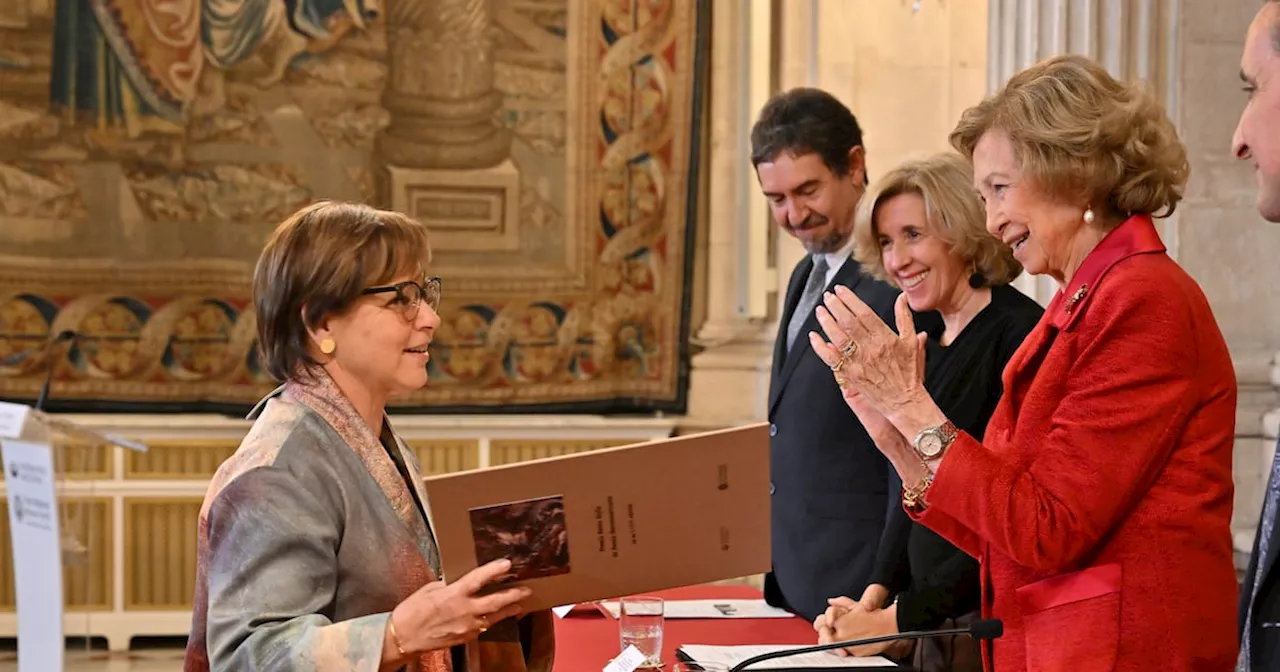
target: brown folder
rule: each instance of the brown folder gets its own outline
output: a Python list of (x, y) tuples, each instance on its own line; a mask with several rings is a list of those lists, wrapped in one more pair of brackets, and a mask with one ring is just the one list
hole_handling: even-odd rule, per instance
[(431, 519), (446, 580), (454, 580), (481, 564), (504, 557), (513, 561), (513, 570), (503, 585), (526, 585), (534, 591), (525, 609), (535, 610), (756, 574), (770, 568), (770, 500), (768, 427), (765, 423), (483, 469), (424, 478)]

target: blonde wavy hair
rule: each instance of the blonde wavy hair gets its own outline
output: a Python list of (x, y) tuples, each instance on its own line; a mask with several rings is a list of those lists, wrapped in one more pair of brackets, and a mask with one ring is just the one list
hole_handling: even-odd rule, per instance
[(1009, 137), (1023, 173), (1032, 185), (1052, 198), (1084, 207), (1104, 208), (1102, 220), (1115, 222), (1124, 215), (1142, 213), (1164, 218), (1172, 214), (1182, 197), (1190, 172), (1186, 150), (1161, 105), (1145, 82), (1121, 83), (1094, 61), (1079, 55), (1060, 55), (1043, 60), (1015, 74), (999, 92), (965, 111), (949, 138), (953, 147), (971, 161), (975, 145), (986, 132), (998, 129)]
[(984, 206), (973, 188), (973, 173), (970, 164), (958, 154), (947, 152), (926, 157), (910, 159), (898, 165), (873, 183), (860, 200), (854, 221), (855, 257), (866, 273), (897, 286), (896, 280), (884, 268), (876, 219), (880, 206), (895, 197), (905, 194), (916, 194), (923, 199), (929, 232), (941, 238), (955, 255), (985, 277), (988, 285), (1008, 285), (1023, 269), (1015, 259), (1009, 247), (986, 231)]

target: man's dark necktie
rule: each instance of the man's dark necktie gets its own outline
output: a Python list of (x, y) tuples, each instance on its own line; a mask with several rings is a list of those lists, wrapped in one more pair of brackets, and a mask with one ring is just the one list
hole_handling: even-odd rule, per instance
[(801, 297), (791, 317), (788, 325), (786, 346), (788, 353), (793, 346), (802, 326), (811, 313), (815, 310), (825, 288), (828, 266), (824, 255), (815, 255), (813, 266), (803, 290)]

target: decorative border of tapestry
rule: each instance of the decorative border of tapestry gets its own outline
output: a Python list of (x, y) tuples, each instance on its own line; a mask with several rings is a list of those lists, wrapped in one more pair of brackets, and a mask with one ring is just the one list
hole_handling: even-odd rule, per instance
[[(51, 373), (50, 411), (243, 412), (276, 385), (258, 364), (249, 279), (263, 242), (285, 215), (316, 199), (359, 200), (404, 211), (423, 221), (433, 233), (434, 273), (444, 278), (443, 323), (433, 343), (429, 385), (392, 408), (417, 412), (684, 412), (697, 172), (710, 9), (707, 0), (591, 1), (373, 0), (269, 5), (265, 19), (223, 14), (196, 0), (163, 0), (169, 13), (185, 6), (189, 21), (152, 22), (155, 0), (58, 0), (46, 16), (22, 16), (0, 24), (0, 398), (32, 401)], [(51, 348), (52, 336), (68, 332), (75, 336)]]

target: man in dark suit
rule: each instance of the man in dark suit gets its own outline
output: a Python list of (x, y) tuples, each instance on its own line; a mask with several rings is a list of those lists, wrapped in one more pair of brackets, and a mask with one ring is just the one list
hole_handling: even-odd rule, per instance
[[(1247, 33), (1240, 73), (1249, 95), (1233, 139), (1233, 150), (1237, 158), (1253, 162), (1259, 189), (1256, 207), (1267, 221), (1280, 223), (1280, 124), (1280, 0), (1269, 0), (1258, 12)], [(1280, 570), (1277, 566), (1277, 558), (1280, 554), (1280, 527), (1276, 523), (1280, 502), (1280, 451), (1271, 469), (1249, 567), (1240, 589), (1239, 621), (1241, 648), (1236, 668), (1238, 672), (1269, 671), (1280, 669)]]
[(828, 597), (863, 594), (877, 551), (886, 515), (888, 463), (844, 401), (831, 371), (809, 346), (807, 333), (820, 330), (814, 312), (822, 292), (839, 284), (850, 288), (891, 326), (897, 290), (864, 274), (851, 255), (853, 218), (866, 184), (865, 158), (860, 128), (853, 114), (830, 94), (814, 89), (796, 89), (775, 96), (764, 107), (751, 133), (752, 159), (763, 192), (781, 229), (801, 242), (809, 254), (797, 264), (790, 277), (773, 358), (768, 410), (771, 442), (772, 541), (773, 569), (765, 578), (766, 600), (812, 621), (828, 608)]

